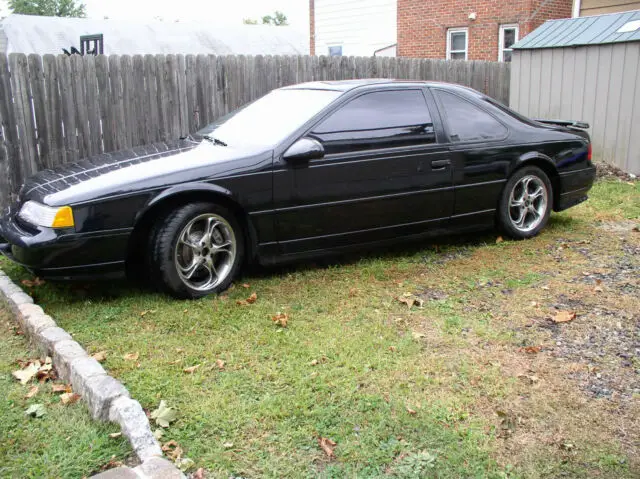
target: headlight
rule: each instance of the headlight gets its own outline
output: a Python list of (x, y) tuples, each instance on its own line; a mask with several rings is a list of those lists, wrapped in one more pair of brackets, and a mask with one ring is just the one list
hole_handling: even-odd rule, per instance
[(57, 207), (50, 207), (34, 201), (26, 201), (23, 205), (18, 215), (22, 220), (34, 225), (56, 228), (74, 227), (74, 222), (73, 213), (71, 207), (67, 206)]

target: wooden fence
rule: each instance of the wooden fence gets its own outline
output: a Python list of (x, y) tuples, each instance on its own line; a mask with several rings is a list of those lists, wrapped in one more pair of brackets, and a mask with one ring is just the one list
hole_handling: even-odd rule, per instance
[(380, 77), (385, 78), (416, 79), (455, 82), (475, 88), (506, 104), (509, 98), (510, 64), (379, 57), (301, 57), (182, 55), (110, 56), (66, 56), (13, 54), (8, 57), (0, 56), (0, 206), (6, 205), (26, 177), (40, 170), (96, 154), (186, 135), (275, 88), (306, 81)]

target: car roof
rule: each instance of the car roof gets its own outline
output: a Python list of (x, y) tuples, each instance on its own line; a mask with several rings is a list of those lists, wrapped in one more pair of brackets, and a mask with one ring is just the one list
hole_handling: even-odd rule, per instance
[(326, 90), (344, 92), (360, 88), (385, 86), (418, 87), (429, 86), (478, 94), (480, 93), (466, 86), (451, 83), (431, 81), (413, 80), (385, 79), (372, 78), (368, 79), (358, 79), (330, 81), (319, 81), (303, 83), (287, 86), (280, 89), (287, 90), (303, 89), (310, 90)]

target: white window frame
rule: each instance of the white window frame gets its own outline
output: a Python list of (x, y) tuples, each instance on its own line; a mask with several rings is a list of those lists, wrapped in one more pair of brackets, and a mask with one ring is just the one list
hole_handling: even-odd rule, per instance
[(504, 57), (504, 50), (512, 51), (511, 48), (504, 49), (504, 31), (508, 29), (515, 29), (515, 42), (519, 41), (519, 24), (504, 24), (500, 25), (499, 34), (499, 44), (498, 57), (498, 61), (502, 62)]
[(464, 51), (460, 50), (451, 50), (452, 43), (451, 39), (452, 33), (465, 33), (465, 47), (464, 52), (465, 56), (464, 60), (468, 60), (469, 31), (467, 27), (460, 27), (456, 28), (450, 28), (447, 30), (446, 53), (446, 59), (451, 61), (451, 53), (460, 53)]

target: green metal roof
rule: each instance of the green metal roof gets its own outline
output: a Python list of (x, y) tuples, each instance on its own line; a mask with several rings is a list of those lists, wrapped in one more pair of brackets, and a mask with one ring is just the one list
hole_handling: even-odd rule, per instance
[(514, 45), (512, 49), (535, 49), (604, 44), (636, 41), (640, 41), (640, 10), (595, 16), (553, 20), (546, 22)]

